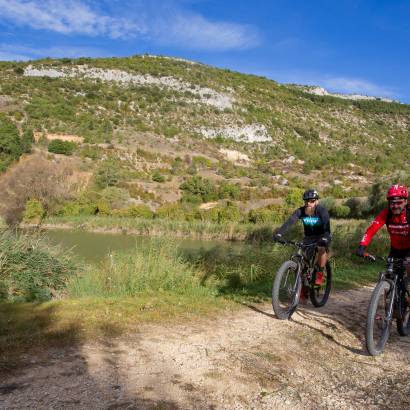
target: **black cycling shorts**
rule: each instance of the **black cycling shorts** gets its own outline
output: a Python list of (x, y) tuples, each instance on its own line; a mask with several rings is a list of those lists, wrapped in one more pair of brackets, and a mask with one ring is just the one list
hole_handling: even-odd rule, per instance
[(399, 258), (405, 260), (405, 265), (410, 265), (410, 249), (401, 249), (391, 248), (390, 250), (389, 257)]
[(325, 247), (326, 249), (326, 251), (328, 251), (330, 244), (331, 240), (329, 238), (326, 242), (324, 241), (322, 236), (305, 236), (303, 240), (303, 244), (306, 245), (310, 245), (315, 243), (318, 247)]

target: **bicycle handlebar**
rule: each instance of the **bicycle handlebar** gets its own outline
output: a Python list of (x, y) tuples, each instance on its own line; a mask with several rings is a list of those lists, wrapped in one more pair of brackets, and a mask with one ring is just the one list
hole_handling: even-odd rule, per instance
[(300, 242), (288, 240), (275, 239), (275, 242), (278, 243), (285, 245), (290, 245), (298, 247), (310, 247), (318, 245), (315, 243), (309, 244), (305, 244), (302, 242)]
[(367, 253), (363, 256), (364, 259), (369, 261), (374, 262), (377, 260), (379, 260), (385, 262), (387, 261), (387, 259), (386, 257), (382, 257), (377, 255), (374, 255)]

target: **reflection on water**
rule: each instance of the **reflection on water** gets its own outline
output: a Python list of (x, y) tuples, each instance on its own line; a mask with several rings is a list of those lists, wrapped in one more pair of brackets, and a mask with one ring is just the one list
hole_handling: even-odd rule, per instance
[[(51, 243), (58, 244), (65, 248), (72, 249), (73, 253), (88, 263), (95, 263), (100, 261), (112, 251), (129, 251), (137, 247), (150, 238), (146, 236), (140, 236), (117, 234), (113, 234), (95, 233), (83, 231), (69, 230), (49, 230), (44, 233)], [(227, 254), (234, 252), (238, 252), (250, 246), (243, 243), (234, 243), (226, 241), (207, 241), (183, 239), (169, 239), (179, 245), (184, 254), (191, 256), (198, 254), (202, 254), (212, 249), (219, 248), (221, 253)]]

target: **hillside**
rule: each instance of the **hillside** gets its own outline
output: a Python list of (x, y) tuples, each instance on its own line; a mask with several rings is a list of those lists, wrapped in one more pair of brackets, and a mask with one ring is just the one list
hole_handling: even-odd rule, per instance
[[(71, 205), (86, 192), (115, 188), (116, 201), (130, 205), (147, 204), (153, 210), (184, 197), (186, 202), (197, 203), (230, 199), (237, 202), (245, 209), (275, 204), (292, 189), (315, 185), (328, 197), (343, 198), (366, 195), (371, 184), (384, 175), (391, 175), (409, 165), (410, 106), (381, 100), (353, 100), (326, 95), (316, 95), (296, 85), (281, 85), (265, 78), (219, 69), (190, 61), (144, 55), (127, 58), (92, 59), (47, 59), (22, 63), (0, 62), (0, 121), (15, 124), (21, 139), (32, 129), (36, 138), (35, 151), (46, 151), (51, 139), (71, 140), (70, 159), (77, 174), (82, 176), (83, 184), (78, 187)], [(4, 146), (0, 158), (4, 170), (11, 162)], [(113, 205), (113, 200), (105, 198), (110, 209), (122, 209), (123, 205)], [(49, 158), (61, 151), (49, 148)]]

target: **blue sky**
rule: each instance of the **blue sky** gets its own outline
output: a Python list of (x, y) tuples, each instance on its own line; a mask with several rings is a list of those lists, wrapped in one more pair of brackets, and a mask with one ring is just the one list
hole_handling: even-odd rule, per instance
[(166, 55), (185, 58), (238, 71), (266, 76), (280, 82), (321, 85), (332, 91), (383, 96), (410, 103), (410, 0), (274, 0), (270, 1), (206, 0), (0, 0), (0, 60), (25, 60), (43, 57), (114, 56), (126, 56), (144, 53)]

